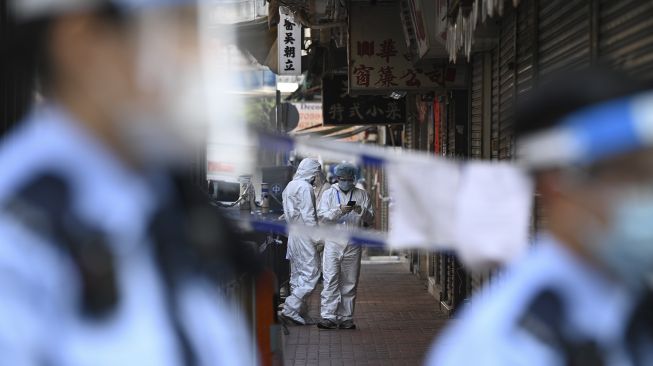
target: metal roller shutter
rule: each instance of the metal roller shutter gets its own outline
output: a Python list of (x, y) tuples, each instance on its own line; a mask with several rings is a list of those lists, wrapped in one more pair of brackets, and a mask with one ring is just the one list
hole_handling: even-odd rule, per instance
[(492, 52), (492, 66), (491, 107), (491, 136), (490, 140), (491, 150), (491, 156), (492, 160), (499, 160), (499, 116), (500, 118), (499, 109), (499, 86), (500, 82), (499, 71), (499, 52), (497, 47)]
[[(483, 108), (483, 68), (484, 54), (475, 54), (472, 60), (471, 104), (470, 127), (471, 134), (470, 138), (471, 146), (470, 155), (472, 159), (482, 159), (482, 148)], [(473, 273), (470, 277), (472, 292), (481, 288), (483, 283), (483, 275), (479, 273)]]
[(455, 141), (456, 143), (455, 117), (454, 106), (455, 100), (449, 99), (447, 104), (446, 133), (446, 139), (444, 140), (446, 148), (446, 156), (451, 157), (456, 157), (456, 148)]
[[(516, 59), (517, 101), (525, 93), (532, 89), (535, 84), (536, 75), (537, 37), (537, 14), (534, 0), (525, 0), (519, 5), (517, 16), (517, 54)], [(534, 198), (533, 218), (531, 222), (531, 232), (533, 235), (543, 226), (542, 222), (544, 218), (540, 201), (537, 195)]]
[(535, 76), (534, 71), (534, 55), (536, 51), (536, 34), (535, 30), (536, 16), (533, 0), (522, 1), (518, 9), (517, 20), (517, 54), (516, 61), (517, 97), (533, 88)]
[(539, 1), (538, 18), (538, 70), (542, 77), (558, 70), (567, 69), (576, 69), (587, 67), (590, 63), (590, 1), (560, 0), (552, 0), (548, 1)]
[(653, 2), (637, 0), (600, 0), (599, 38), (599, 58), (612, 67), (625, 70), (635, 76), (653, 80)]
[(515, 51), (516, 39), (514, 13), (505, 18), (501, 30), (501, 40), (499, 50), (499, 150), (499, 160), (510, 159), (512, 155), (511, 153), (513, 136), (513, 110), (515, 98)]
[(472, 159), (480, 159), (482, 156), (482, 139), (483, 95), (483, 54), (478, 54), (473, 57), (472, 64), (471, 106), (471, 110), (470, 129), (471, 133), (470, 140), (471, 144), (470, 155)]

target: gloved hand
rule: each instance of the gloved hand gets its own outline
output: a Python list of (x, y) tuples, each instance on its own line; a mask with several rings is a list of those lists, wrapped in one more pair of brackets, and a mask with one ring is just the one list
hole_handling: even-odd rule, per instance
[(322, 253), (324, 249), (325, 241), (323, 240), (318, 240), (315, 244), (316, 250), (318, 253)]
[(354, 205), (354, 212), (358, 213), (356, 214), (361, 214), (362, 212), (362, 207), (360, 205), (356, 205), (355, 207)]
[(347, 214), (351, 212), (354, 208), (354, 206), (340, 205), (340, 209), (343, 214)]

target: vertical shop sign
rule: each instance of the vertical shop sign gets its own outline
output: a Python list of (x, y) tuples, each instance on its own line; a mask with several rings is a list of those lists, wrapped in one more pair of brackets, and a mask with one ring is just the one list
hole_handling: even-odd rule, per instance
[(294, 18), (291, 12), (285, 7), (279, 7), (280, 19), (278, 26), (278, 75), (301, 75), (301, 25)]
[(440, 139), (441, 127), (441, 113), (440, 102), (436, 99), (433, 103), (433, 107), (434, 129), (434, 147), (435, 155), (441, 155), (441, 143)]

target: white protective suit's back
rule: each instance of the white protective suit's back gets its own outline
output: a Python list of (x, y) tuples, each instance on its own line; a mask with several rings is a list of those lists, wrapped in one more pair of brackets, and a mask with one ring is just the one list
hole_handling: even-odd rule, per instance
[(304, 159), (299, 165), (298, 169), (294, 176), (292, 181), (288, 183), (282, 194), (284, 214), (288, 223), (297, 223), (312, 226), (317, 225), (314, 190), (310, 181), (320, 171), (321, 167), (318, 161), (311, 159)]

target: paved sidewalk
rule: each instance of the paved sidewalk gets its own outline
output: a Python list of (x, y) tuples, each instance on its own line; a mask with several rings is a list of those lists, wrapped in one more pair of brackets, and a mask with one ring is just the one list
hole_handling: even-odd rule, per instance
[[(419, 280), (409, 272), (407, 263), (369, 263), (362, 266), (355, 318), (358, 330), (320, 330), (314, 326), (289, 326), (290, 335), (284, 337), (284, 347), (285, 365), (421, 365), (431, 342), (447, 320), (446, 316), (439, 312), (436, 300), (427, 292), (424, 282)], [(311, 313), (315, 318), (319, 318), (319, 286), (311, 298)]]

